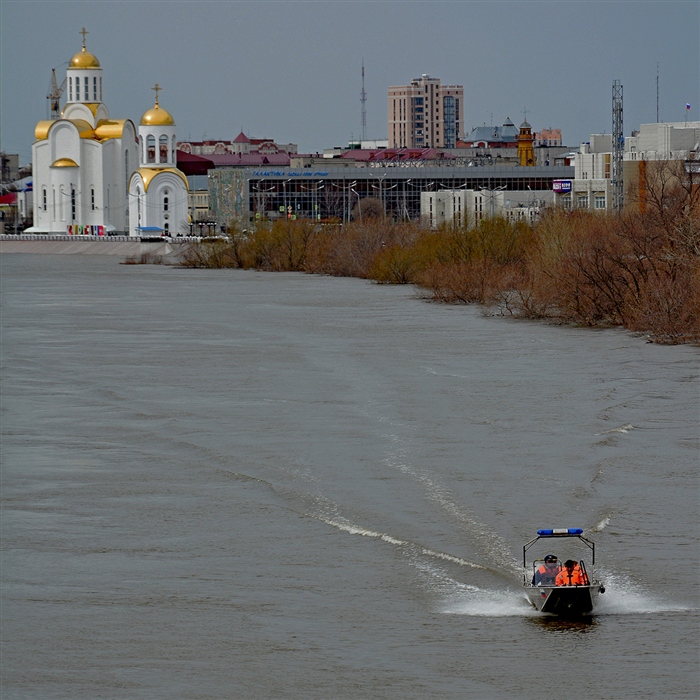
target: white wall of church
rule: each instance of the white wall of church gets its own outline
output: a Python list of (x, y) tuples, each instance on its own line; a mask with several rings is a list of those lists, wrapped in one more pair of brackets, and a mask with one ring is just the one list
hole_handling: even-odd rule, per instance
[[(130, 235), (140, 235), (143, 228), (157, 228), (171, 236), (188, 233), (188, 191), (182, 179), (178, 174), (168, 171), (154, 173), (146, 191), (144, 180), (140, 172), (135, 173), (131, 179), (130, 190)], [(152, 174), (154, 171), (144, 171)]]

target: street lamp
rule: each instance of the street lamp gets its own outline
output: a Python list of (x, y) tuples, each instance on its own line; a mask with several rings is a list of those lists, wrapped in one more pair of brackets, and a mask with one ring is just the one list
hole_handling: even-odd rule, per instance
[(320, 219), (320, 214), (318, 214), (318, 194), (319, 190), (324, 188), (323, 180), (318, 180), (317, 182), (313, 183), (313, 187), (306, 187), (302, 184), (300, 184), (300, 188), (304, 191), (312, 193), (311, 205), (312, 211), (312, 217), (316, 220)]
[(351, 186), (351, 191), (357, 196), (358, 200), (358, 207), (360, 222), (362, 222), (361, 202), (359, 193), (353, 188)]
[(488, 194), (490, 201), (490, 218), (494, 218), (495, 214), (495, 193), (506, 189), (506, 185), (502, 185), (502, 186), (491, 188), (480, 187), (480, 191), (484, 194)]
[(253, 185), (252, 188), (257, 194), (255, 198), (255, 212), (256, 216), (261, 216), (259, 211), (261, 208), (264, 216), (265, 210), (265, 202), (266, 200), (265, 195), (270, 192), (276, 190), (276, 186), (273, 183), (268, 189), (261, 189), (259, 181), (258, 183)]

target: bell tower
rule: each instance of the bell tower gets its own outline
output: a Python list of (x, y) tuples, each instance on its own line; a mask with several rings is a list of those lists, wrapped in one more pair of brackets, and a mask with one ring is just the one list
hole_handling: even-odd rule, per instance
[(171, 114), (159, 105), (159, 93), (163, 89), (157, 84), (152, 88), (155, 92), (155, 105), (142, 115), (139, 127), (139, 138), (141, 150), (141, 156), (140, 161), (141, 167), (159, 168), (176, 167), (176, 128), (174, 120)]
[(536, 165), (536, 159), (534, 151), (534, 138), (531, 125), (525, 119), (519, 128), (519, 133), (517, 137), (518, 151), (518, 160), (520, 166), (532, 166)]

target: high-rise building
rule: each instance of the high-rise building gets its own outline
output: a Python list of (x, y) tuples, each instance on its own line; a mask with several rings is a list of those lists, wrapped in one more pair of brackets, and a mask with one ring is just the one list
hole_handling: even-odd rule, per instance
[(441, 85), (440, 79), (424, 74), (419, 78), (413, 79), (409, 85), (388, 87), (388, 138), (390, 147), (397, 148), (411, 147), (416, 148), (454, 148), (463, 128), (463, 85)]

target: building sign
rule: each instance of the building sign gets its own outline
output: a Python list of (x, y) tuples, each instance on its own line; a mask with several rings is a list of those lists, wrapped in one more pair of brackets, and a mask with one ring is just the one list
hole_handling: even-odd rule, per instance
[(253, 170), (251, 174), (256, 177), (290, 177), (288, 178), (297, 177), (305, 178), (312, 177), (321, 177), (328, 176), (328, 171), (317, 171), (313, 172), (309, 170), (301, 171), (263, 170), (265, 171)]
[(71, 225), (67, 225), (67, 234), (70, 235), (105, 236), (105, 230), (104, 226), (98, 225), (78, 225), (75, 224)]
[(559, 194), (570, 193), (572, 190), (572, 180), (552, 180), (552, 188), (555, 193), (561, 193)]

